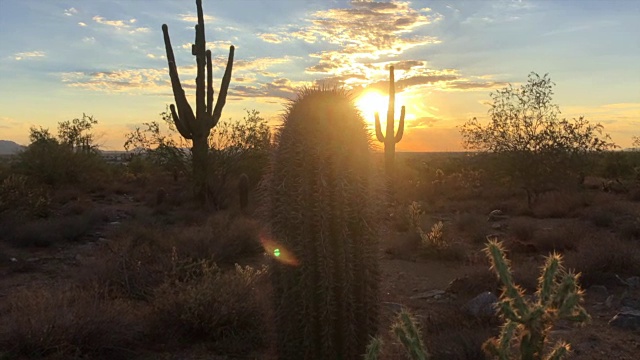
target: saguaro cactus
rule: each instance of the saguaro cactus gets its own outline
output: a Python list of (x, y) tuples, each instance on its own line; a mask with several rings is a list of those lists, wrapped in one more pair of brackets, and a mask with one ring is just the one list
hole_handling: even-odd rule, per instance
[(402, 105), (397, 134), (395, 131), (394, 121), (395, 117), (395, 90), (394, 67), (390, 66), (389, 98), (387, 115), (386, 132), (385, 134), (382, 133), (380, 120), (377, 111), (375, 114), (375, 124), (376, 136), (378, 141), (384, 143), (385, 159), (385, 169), (388, 177), (392, 177), (394, 175), (395, 159), (395, 144), (402, 140), (404, 129), (405, 109)]
[[(234, 51), (234, 46), (231, 46), (225, 71), (215, 107), (213, 105), (214, 92), (212, 82), (212, 69), (211, 50), (205, 50), (206, 41), (202, 5), (201, 0), (196, 0), (198, 22), (195, 28), (195, 43), (192, 47), (192, 53), (196, 58), (197, 67), (196, 88), (196, 112), (195, 115), (187, 99), (178, 75), (177, 67), (166, 23), (162, 25), (170, 78), (176, 106), (171, 105), (170, 110), (177, 129), (184, 138), (192, 141), (193, 169), (195, 193), (204, 203), (209, 203), (211, 199), (209, 179), (208, 156), (209, 147), (208, 142), (210, 131), (219, 121), (225, 104), (232, 71)], [(206, 88), (205, 85), (205, 70), (206, 72)]]
[[(347, 94), (340, 90), (307, 89), (302, 91), (296, 100), (289, 105), (283, 124), (276, 137), (277, 144), (270, 172), (267, 176), (265, 194), (269, 200), (268, 209), (273, 240), (280, 245), (272, 268), (272, 277), (278, 338), (277, 345), (279, 360), (314, 359), (361, 359), (371, 336), (377, 332), (379, 271), (377, 256), (377, 238), (373, 228), (375, 212), (370, 194), (370, 182), (372, 169), (369, 136), (363, 119)], [(282, 264), (277, 256), (285, 251), (290, 253), (297, 259), (296, 266)]]
[[(542, 271), (534, 300), (527, 299), (524, 295), (522, 289), (513, 282), (510, 266), (501, 243), (491, 239), (485, 250), (491, 262), (491, 267), (496, 273), (503, 285), (503, 290), (498, 307), (500, 314), (504, 321), (499, 337), (488, 340), (483, 347), (487, 354), (498, 359), (543, 360), (558, 360), (564, 358), (571, 349), (567, 343), (560, 341), (545, 354), (544, 350), (547, 343), (547, 337), (554, 323), (558, 320), (564, 320), (582, 323), (588, 321), (590, 317), (581, 305), (584, 293), (580, 288), (577, 281), (578, 276), (566, 271), (562, 265), (560, 255), (554, 253), (548, 257)], [(520, 356), (513, 356), (512, 351), (515, 346)]]

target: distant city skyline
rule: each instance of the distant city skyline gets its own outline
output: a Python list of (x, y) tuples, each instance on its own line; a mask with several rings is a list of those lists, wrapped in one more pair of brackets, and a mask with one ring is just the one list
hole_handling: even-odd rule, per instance
[[(640, 1), (538, 0), (372, 2), (368, 1), (306, 1), (284, 0), (258, 1), (203, 1), (207, 42), (216, 60), (214, 70), (216, 96), (230, 44), (236, 47), (233, 75), (222, 119), (242, 119), (246, 109), (256, 109), (273, 125), (277, 125), (284, 106), (300, 87), (318, 85), (341, 86), (351, 90), (367, 121), (373, 124), (373, 110), (385, 112), (386, 88), (380, 84), (388, 80), (388, 65), (396, 66), (397, 106), (407, 106), (406, 132), (397, 151), (462, 151), (458, 126), (475, 116), (486, 122), (489, 93), (510, 83), (523, 84), (531, 71), (549, 75), (556, 84), (554, 100), (566, 118), (583, 116), (592, 123), (601, 123), (617, 145), (631, 148), (632, 138), (640, 133)], [(159, 115), (173, 101), (160, 25), (167, 23), (183, 84), (194, 84), (195, 60), (189, 49), (194, 40), (195, 0), (102, 0), (88, 1), (0, 0), (0, 138), (27, 145), (30, 126), (49, 127), (54, 134), (58, 122), (92, 114), (100, 123), (94, 129), (104, 150), (123, 150), (124, 135), (142, 123), (161, 119)], [(193, 104), (195, 90), (186, 88)]]

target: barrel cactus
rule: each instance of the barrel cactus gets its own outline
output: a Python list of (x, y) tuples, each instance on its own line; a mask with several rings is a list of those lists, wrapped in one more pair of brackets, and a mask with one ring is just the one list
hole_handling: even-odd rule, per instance
[[(264, 190), (268, 200), (267, 210), (271, 226), (270, 235), (277, 246), (271, 246), (275, 254), (272, 275), (277, 333), (277, 348), (279, 359), (361, 359), (372, 336), (377, 333), (379, 272), (374, 213), (370, 195), (372, 172), (370, 137), (365, 122), (348, 94), (343, 89), (303, 89), (289, 105), (283, 117), (283, 125), (275, 136), (277, 146)], [(296, 260), (278, 258), (282, 254), (289, 254)]]

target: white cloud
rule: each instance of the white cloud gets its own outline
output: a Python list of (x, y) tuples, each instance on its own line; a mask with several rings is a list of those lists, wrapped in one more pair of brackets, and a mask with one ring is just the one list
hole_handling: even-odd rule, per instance
[[(180, 14), (179, 16), (181, 21), (197, 23), (198, 22), (197, 15), (195, 14)], [(211, 16), (204, 13), (203, 18), (205, 22), (212, 21), (215, 19)]]
[(74, 7), (70, 7), (72, 8), (66, 9), (64, 11), (64, 15), (68, 16), (72, 16), (78, 13), (77, 9), (74, 8)]
[(121, 31), (126, 31), (130, 34), (139, 33), (146, 33), (150, 31), (150, 29), (146, 27), (135, 27), (130, 24), (136, 23), (136, 19), (122, 20), (108, 20), (101, 16), (97, 15), (92, 18), (96, 23), (103, 25), (109, 26)]
[(86, 27), (88, 25), (86, 23), (82, 22), (78, 22), (78, 25), (82, 27)]
[(93, 44), (97, 41), (96, 40), (94, 37), (84, 37), (82, 40), (84, 43)]
[(45, 52), (41, 51), (32, 51), (28, 52), (20, 52), (13, 55), (14, 59), (18, 61), (21, 60), (32, 58), (37, 58), (44, 57), (46, 56)]

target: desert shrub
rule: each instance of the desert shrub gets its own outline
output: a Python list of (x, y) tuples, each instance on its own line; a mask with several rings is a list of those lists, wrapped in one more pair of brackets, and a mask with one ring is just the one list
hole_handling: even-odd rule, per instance
[(143, 316), (132, 304), (122, 301), (108, 300), (95, 295), (90, 289), (75, 287), (61, 289), (59, 286), (54, 288), (25, 288), (12, 292), (6, 300), (6, 311), (0, 324), (0, 348), (4, 349), (4, 355), (10, 358), (35, 358), (50, 357), (66, 359), (72, 358), (113, 359), (128, 359), (133, 357), (136, 343), (141, 339)]
[(42, 186), (33, 182), (26, 176), (18, 174), (11, 174), (0, 182), (0, 213), (7, 211), (13, 212), (15, 214), (21, 214), (29, 216), (42, 217), (46, 217), (50, 212), (50, 206), (51, 200), (47, 190)]
[(50, 134), (48, 129), (31, 127), (30, 132), (30, 145), (17, 155), (12, 165), (14, 171), (28, 176), (41, 183), (54, 186), (66, 184), (91, 183), (103, 181), (109, 175), (109, 168), (93, 143), (93, 136), (90, 132), (93, 125), (97, 123), (93, 118), (83, 114), (83, 119), (77, 119), (58, 123), (58, 129), (59, 135), (57, 139)]
[(186, 229), (179, 236), (179, 242), (175, 245), (179, 254), (195, 259), (211, 258), (221, 265), (232, 265), (249, 256), (258, 254), (263, 251), (260, 242), (260, 226), (256, 221), (242, 216), (235, 216), (227, 211), (221, 211), (209, 217), (204, 225), (193, 226)]
[(195, 265), (201, 271), (195, 276), (169, 276), (164, 284), (156, 289), (152, 307), (151, 324), (156, 333), (154, 335), (167, 341), (198, 342), (206, 341), (214, 344), (217, 352), (224, 353), (245, 354), (266, 345), (268, 336), (266, 316), (264, 279), (265, 269), (256, 269), (237, 265), (233, 270), (223, 271), (212, 263), (207, 261), (183, 263), (182, 266)]
[(604, 228), (608, 228), (613, 227), (615, 220), (615, 216), (610, 212), (604, 209), (600, 208), (598, 209), (594, 209), (588, 212), (586, 216), (589, 221), (594, 225), (598, 227)]
[(635, 218), (631, 218), (627, 219), (620, 224), (617, 228), (617, 232), (622, 239), (629, 240), (640, 240), (640, 217)]
[(562, 218), (572, 216), (575, 212), (583, 207), (588, 205), (587, 199), (582, 192), (574, 191), (557, 192), (553, 191), (540, 195), (538, 201), (532, 206), (532, 210), (535, 217), (540, 218)]
[(92, 211), (83, 214), (35, 220), (16, 225), (12, 228), (8, 237), (9, 241), (13, 246), (20, 247), (45, 247), (63, 241), (77, 242), (81, 240), (87, 235), (100, 223), (105, 219), (104, 214), (98, 211)]
[(538, 251), (545, 253), (556, 252), (563, 252), (569, 250), (575, 250), (583, 239), (587, 234), (587, 231), (582, 224), (571, 222), (550, 229), (541, 229), (536, 232), (533, 241)]
[(535, 220), (526, 218), (515, 218), (509, 221), (509, 229), (512, 235), (518, 240), (526, 243), (531, 241), (534, 237), (537, 228)]
[[(615, 276), (632, 276), (640, 273), (640, 251), (636, 243), (622, 240), (612, 236), (606, 239), (600, 237), (590, 238), (583, 242), (578, 252), (571, 252), (566, 254), (566, 261), (569, 266), (582, 274), (582, 281), (587, 287), (595, 284), (606, 285), (620, 285)], [(602, 242), (606, 240), (606, 251), (602, 251)]]
[(455, 218), (453, 226), (462, 233), (474, 244), (478, 244), (486, 242), (486, 237), (490, 231), (486, 217), (478, 214), (466, 213), (460, 213)]
[(572, 120), (561, 119), (559, 107), (552, 103), (553, 88), (554, 84), (547, 75), (541, 76), (535, 73), (531, 73), (526, 84), (517, 89), (510, 85), (491, 94), (492, 101), (489, 112), (490, 118), (489, 124), (483, 125), (475, 118), (461, 126), (461, 133), (466, 148), (473, 149), (496, 154), (495, 160), (502, 164), (496, 168), (509, 179), (511, 183), (525, 189), (529, 205), (533, 204), (541, 194), (553, 188), (580, 184), (589, 165), (589, 154), (606, 150), (613, 147), (608, 135), (601, 134), (603, 127), (599, 124), (593, 125), (582, 117)]

